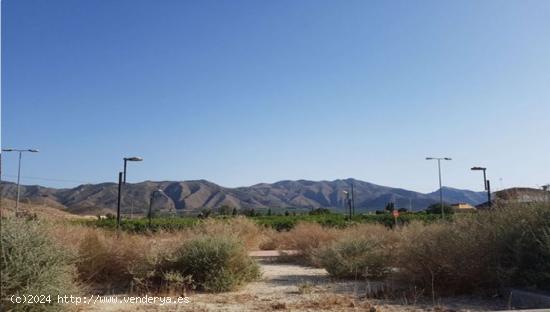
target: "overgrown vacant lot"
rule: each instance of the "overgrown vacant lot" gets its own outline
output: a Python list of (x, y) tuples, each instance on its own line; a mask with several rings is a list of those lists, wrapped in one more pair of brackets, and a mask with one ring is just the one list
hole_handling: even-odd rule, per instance
[[(415, 221), (393, 228), (378, 224), (354, 222), (337, 227), (299, 221), (290, 231), (278, 231), (245, 217), (197, 220), (183, 229), (167, 231), (118, 232), (108, 229), (39, 217), (30, 219), (8, 217), (2, 218), (2, 295), (28, 292), (81, 294), (187, 295), (198, 304), (187, 306), (194, 309), (223, 309), (224, 305), (235, 309), (330, 310), (362, 309), (374, 306), (396, 310), (395, 303), (404, 308), (411, 304), (445, 304), (449, 297), (471, 298), (470, 305), (478, 301), (472, 298), (493, 298), (502, 287), (517, 287), (550, 292), (550, 205), (539, 204), (500, 207), (494, 211), (465, 215), (448, 220), (427, 222)], [(260, 264), (249, 256), (249, 251), (259, 249), (294, 250), (291, 255), (278, 258), (292, 264)], [(67, 308), (51, 305), (14, 305), (4, 300), (3, 307), (16, 311), (41, 310)], [(274, 298), (262, 296), (256, 292), (270, 287), (280, 297)], [(371, 285), (383, 285), (373, 292)], [(290, 303), (283, 303), (286, 297), (293, 299)], [(492, 304), (479, 303), (487, 309)], [(277, 271), (277, 265), (288, 272)], [(212, 300), (219, 300), (218, 305), (212, 305)]]

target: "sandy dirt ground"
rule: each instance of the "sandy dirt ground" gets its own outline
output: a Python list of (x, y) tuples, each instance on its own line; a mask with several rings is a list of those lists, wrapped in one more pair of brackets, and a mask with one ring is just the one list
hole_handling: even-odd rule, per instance
[(373, 294), (383, 288), (382, 284), (363, 281), (335, 281), (329, 278), (324, 269), (313, 268), (290, 264), (278, 263), (264, 260), (260, 262), (263, 273), (262, 279), (247, 285), (237, 291), (218, 294), (192, 293), (187, 294), (191, 302), (187, 304), (166, 305), (140, 304), (100, 304), (77, 307), (77, 311), (231, 311), (371, 311), (482, 311), (499, 310), (505, 308), (503, 302), (496, 300), (486, 300), (471, 298), (457, 298), (437, 299), (435, 307), (432, 302), (413, 302), (403, 299), (372, 299)]

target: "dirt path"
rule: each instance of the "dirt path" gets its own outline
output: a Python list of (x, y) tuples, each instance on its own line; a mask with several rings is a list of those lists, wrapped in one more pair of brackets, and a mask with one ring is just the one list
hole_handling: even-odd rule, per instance
[[(329, 278), (325, 270), (290, 264), (275, 263), (267, 261), (260, 261), (263, 274), (262, 280), (248, 284), (238, 291), (216, 294), (193, 293), (188, 295), (191, 301), (189, 304), (181, 304), (168, 306), (137, 304), (99, 304), (82, 307), (80, 311), (199, 311), (328, 311), (421, 311), (431, 308), (431, 304), (421, 305), (405, 305), (401, 302), (395, 302), (366, 299), (367, 290), (375, 290), (381, 285), (362, 281), (334, 281)], [(478, 300), (455, 298), (441, 302), (442, 308), (438, 311), (477, 311), (492, 310), (502, 308), (501, 303)]]

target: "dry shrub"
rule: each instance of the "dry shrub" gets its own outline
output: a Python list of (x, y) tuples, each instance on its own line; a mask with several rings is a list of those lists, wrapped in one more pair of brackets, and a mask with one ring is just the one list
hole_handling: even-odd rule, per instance
[(444, 222), (427, 225), (412, 224), (400, 231), (401, 241), (399, 251), (399, 258), (400, 277), (406, 281), (422, 287), (431, 292), (441, 294), (471, 293), (477, 290), (492, 291), (501, 286), (517, 286), (548, 289), (550, 284), (550, 245), (545, 243), (545, 233), (550, 230), (550, 206), (546, 204), (519, 204), (459, 217), (452, 222)]
[(54, 223), (50, 223), (47, 228), (48, 234), (53, 239), (57, 242), (61, 243), (72, 255), (76, 256), (78, 255), (79, 247), (83, 239), (88, 236), (89, 233), (101, 231), (101, 230), (78, 224), (74, 224), (67, 222), (56, 222)]
[(209, 291), (222, 291), (229, 290), (256, 277), (260, 273), (257, 264), (249, 257), (245, 243), (258, 245), (260, 230), (248, 220), (239, 218), (229, 222), (219, 221), (206, 221), (194, 228), (176, 233), (160, 232), (149, 235), (118, 233), (104, 230), (78, 227), (62, 227), (52, 231), (59, 239), (65, 235), (72, 235), (71, 244), (76, 244), (77, 266), (78, 275), (81, 281), (109, 290), (115, 288), (135, 291), (185, 293), (186, 289), (195, 287)]
[(301, 262), (318, 267), (320, 265), (315, 257), (315, 251), (321, 247), (335, 240), (340, 230), (324, 227), (316, 223), (299, 223), (291, 230), (287, 232), (280, 232), (276, 237), (276, 242), (273, 244), (277, 245), (279, 250), (296, 250), (297, 254), (293, 258)]
[(261, 228), (253, 221), (248, 218), (241, 216), (239, 217), (221, 220), (213, 219), (207, 219), (201, 222), (195, 227), (188, 230), (186, 234), (189, 236), (200, 236), (204, 235), (217, 236), (229, 236), (234, 237), (241, 241), (248, 250), (258, 250), (260, 245), (264, 239), (264, 236)]
[(411, 224), (400, 231), (401, 239), (399, 250), (398, 263), (401, 279), (429, 290), (432, 294), (445, 292), (450, 293), (462, 293), (482, 288), (494, 281), (493, 273), (491, 269), (493, 242), (489, 234), (475, 218), (464, 218), (451, 223), (438, 223), (427, 225), (416, 223)]
[(262, 229), (262, 239), (258, 247), (259, 247), (260, 250), (275, 250), (280, 249), (280, 244), (279, 237), (281, 232), (279, 232), (269, 227), (270, 228), (267, 227)]
[(154, 261), (150, 261), (151, 257), (155, 258), (150, 240), (143, 236), (132, 235), (124, 233), (115, 233), (98, 230), (86, 232), (79, 245), (77, 267), (79, 276), (82, 281), (89, 283), (95, 283), (110, 287), (128, 287), (141, 275), (147, 275), (149, 271), (154, 271)]
[(396, 232), (385, 226), (380, 224), (356, 224), (337, 232), (338, 236), (342, 238), (347, 237), (355, 237), (375, 241), (384, 244), (388, 245), (388, 247), (394, 248), (399, 239), (399, 235), (396, 234)]
[(531, 288), (550, 290), (550, 202), (533, 204), (518, 204), (501, 207), (498, 214), (491, 216), (487, 222), (491, 222), (491, 227), (495, 240), (495, 245), (498, 252), (496, 256), (497, 276), (499, 283), (506, 286), (510, 285)]
[(391, 271), (394, 260), (394, 253), (397, 242), (397, 238), (394, 232), (380, 225), (358, 225), (342, 231), (337, 240), (321, 248), (314, 253), (315, 261), (325, 268), (330, 275), (340, 278), (373, 278), (378, 279), (387, 276)]
[[(48, 235), (44, 225), (36, 221), (26, 221), (15, 219), (2, 219), (0, 238), (1, 251), (0, 258), (0, 292), (4, 295), (38, 295), (49, 296), (51, 302), (47, 304), (25, 303), (17, 304), (3, 298), (0, 304), (0, 310), (15, 311), (58, 311), (63, 308), (57, 303), (57, 296), (74, 295), (79, 294), (79, 288), (75, 282), (74, 268), (71, 258), (60, 245), (53, 241)], [(40, 298), (42, 301), (48, 297)]]
[(218, 292), (232, 290), (246, 282), (252, 281), (260, 276), (259, 266), (249, 255), (243, 244), (234, 237), (228, 236), (201, 236), (183, 243), (170, 257), (166, 264), (164, 264), (165, 269), (181, 276), (189, 276), (192, 284), (201, 289), (208, 291)]

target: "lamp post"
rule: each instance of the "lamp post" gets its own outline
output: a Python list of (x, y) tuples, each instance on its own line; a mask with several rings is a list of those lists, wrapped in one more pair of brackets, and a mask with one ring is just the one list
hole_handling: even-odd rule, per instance
[(165, 194), (161, 189), (157, 189), (151, 193), (149, 205), (148, 217), (149, 223), (149, 228), (151, 228), (152, 220), (152, 206), (155, 195), (157, 193), (164, 195)]
[(125, 157), (123, 158), (124, 162), (124, 168), (123, 172), (119, 172), (118, 196), (117, 203), (117, 229), (120, 225), (120, 211), (122, 196), (122, 185), (126, 183), (126, 174), (127, 162), (130, 161), (140, 161), (144, 160), (140, 157)]
[(344, 190), (345, 191), (341, 191), (346, 195), (346, 201), (348, 206), (349, 214), (349, 218), (351, 222), (352, 214), (352, 202), (350, 198), (350, 194), (349, 192)]
[(447, 161), (453, 160), (449, 157), (426, 157), (426, 160), (437, 160), (438, 164), (439, 180), (439, 185), (440, 201), (441, 215), (443, 219), (444, 217), (444, 213), (443, 198), (442, 187), (441, 168), (441, 160), (449, 160)]
[(17, 187), (17, 196), (15, 208), (15, 215), (17, 218), (18, 214), (18, 208), (20, 197), (20, 177), (21, 165), (22, 153), (24, 152), (28, 152), (35, 153), (40, 152), (36, 149), (21, 149), (5, 148), (7, 149), (2, 149), (2, 151), (7, 152), (17, 152), (19, 153), (18, 162), (18, 166)]
[(472, 171), (483, 171), (484, 185), (484, 187), (487, 192), (488, 202), (488, 206), (491, 207), (492, 205), (491, 197), (490, 182), (486, 177), (486, 169), (488, 169), (484, 167), (480, 167), (476, 166), (471, 168)]

